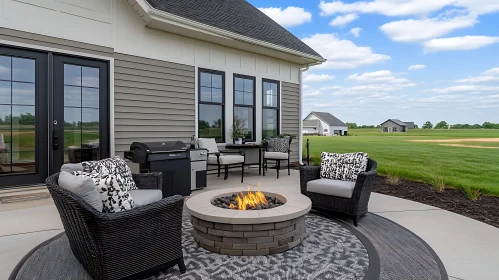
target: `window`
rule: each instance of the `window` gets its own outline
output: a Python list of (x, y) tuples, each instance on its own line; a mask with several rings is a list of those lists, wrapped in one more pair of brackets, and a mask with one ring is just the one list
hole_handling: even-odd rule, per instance
[(386, 132), (388, 132), (388, 127), (383, 127), (383, 131)]
[(212, 70), (200, 69), (199, 72), (199, 89), (198, 87), (199, 97), (198, 124), (198, 138), (213, 138), (218, 142), (224, 142), (224, 102), (225, 86), (224, 73), (222, 72)]
[(262, 94), (263, 94), (262, 107), (262, 139), (268, 139), (272, 136), (278, 136), (279, 132), (279, 82), (270, 80), (263, 79), (262, 82), (263, 89)]
[(324, 129), (324, 132), (328, 132), (328, 129)]
[(397, 132), (397, 127), (393, 127), (392, 130), (393, 132)]
[(234, 77), (234, 117), (236, 117), (243, 122), (243, 127), (247, 130), (244, 138), (248, 141), (256, 141), (255, 130), (255, 78), (253, 77), (246, 76), (235, 74)]

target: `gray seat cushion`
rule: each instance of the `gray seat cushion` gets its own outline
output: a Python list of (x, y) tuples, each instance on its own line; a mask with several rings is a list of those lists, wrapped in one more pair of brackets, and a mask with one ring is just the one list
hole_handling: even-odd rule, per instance
[(319, 179), (315, 180), (307, 182), (307, 191), (309, 192), (316, 193), (333, 196), (347, 198), (351, 198), (355, 187), (356, 182), (325, 179)]
[(79, 177), (65, 171), (61, 171), (59, 175), (58, 182), (59, 186), (63, 188), (72, 192), (80, 197), (99, 212), (102, 212), (103, 208), (103, 204), (100, 193), (96, 188), (94, 182), (91, 178), (83, 177)]
[[(244, 156), (238, 155), (221, 155), (219, 159), (221, 165), (225, 165), (243, 163), (244, 161)], [(208, 158), (208, 164), (214, 164), (212, 165), (218, 164), (217, 161), (217, 157), (213, 155), (210, 155)]]
[(83, 172), (84, 170), (84, 168), (82, 164), (80, 163), (67, 163), (62, 165), (60, 171), (65, 171), (72, 174), (74, 171), (78, 171)]
[(288, 153), (276, 152), (265, 152), (264, 157), (266, 159), (286, 160), (288, 159)]
[(133, 200), (135, 204), (135, 207), (139, 207), (142, 206), (159, 201), (162, 199), (162, 191), (157, 189), (136, 189), (138, 190), (133, 190), (129, 191), (129, 193)]

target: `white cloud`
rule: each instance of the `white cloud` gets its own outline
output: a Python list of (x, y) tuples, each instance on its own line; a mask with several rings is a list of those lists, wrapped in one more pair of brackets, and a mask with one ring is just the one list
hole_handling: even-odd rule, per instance
[(332, 81), (335, 77), (331, 75), (323, 74), (305, 74), (303, 81), (307, 83), (319, 83), (328, 81)]
[(352, 22), (357, 19), (358, 19), (359, 16), (356, 14), (351, 13), (353, 14), (347, 14), (343, 16), (338, 16), (332, 20), (329, 24), (329, 25), (338, 27), (342, 27)]
[(351, 35), (352, 33), (354, 37), (358, 38), (360, 35), (361, 30), (362, 32), (362, 28), (358, 27), (354, 27), (356, 28), (352, 28), (350, 31)]
[(457, 16), (455, 11), (450, 13), (444, 13), (435, 18), (417, 19), (410, 19), (390, 22), (381, 26), (380, 29), (390, 38), (394, 41), (407, 43), (410, 42), (419, 42), (424, 41), (442, 36), (459, 29), (473, 27), (478, 21), (476, 15), (463, 15), (459, 12), (456, 13), (461, 14)]
[(312, 18), (312, 14), (304, 9), (299, 7), (287, 7), (286, 9), (270, 7), (268, 8), (259, 8), (260, 12), (261, 11), (278, 23), (284, 27), (291, 27), (303, 24), (307, 22), (310, 22)]
[(484, 72), (483, 72), (481, 76), (469, 77), (465, 79), (461, 79), (456, 81), (456, 83), (484, 83), (499, 82), (499, 67), (498, 67), (490, 69)]
[(400, 16), (423, 15), (438, 11), (446, 7), (464, 8), (473, 13), (480, 14), (484, 14), (499, 11), (499, 4), (497, 0), (375, 0), (373, 1), (361, 1), (350, 3), (345, 3), (341, 1), (335, 1), (329, 2), (321, 1), (319, 7), (321, 10), (321, 15), (332, 15), (340, 13), (371, 13), (380, 14), (388, 16)]
[(366, 83), (375, 84), (379, 83), (395, 85), (395, 87), (412, 87), (416, 85), (410, 82), (407, 78), (397, 78), (391, 71), (385, 70), (380, 71), (364, 73), (360, 75), (356, 73), (347, 77), (347, 80), (354, 81), (360, 83)]
[(428, 66), (424, 65), (417, 64), (415, 65), (410, 65), (408, 69), (409, 70), (417, 70), (426, 68)]
[(479, 94), (487, 92), (495, 91), (499, 91), (499, 87), (493, 86), (485, 86), (467, 85), (464, 85), (460, 86), (450, 86), (452, 87), (434, 89), (426, 90), (429, 91), (434, 92), (439, 94), (456, 93), (463, 93)]
[(465, 36), (463, 37), (457, 37), (436, 39), (430, 40), (423, 43), (424, 48), (425, 52), (453, 51), (466, 50), (471, 50), (481, 48), (492, 44), (499, 43), (499, 37), (479, 36)]
[(322, 55), (327, 61), (316, 68), (329, 69), (353, 69), (362, 66), (375, 64), (384, 62), (391, 59), (391, 57), (387, 55), (373, 53), (372, 49), (369, 47), (360, 47), (354, 44), (352, 41), (339, 39), (336, 34), (316, 34), (312, 36), (302, 39), (305, 43)]
[(499, 76), (499, 67), (495, 67), (497, 68), (493, 68), (484, 72), (483, 74), (487, 76)]

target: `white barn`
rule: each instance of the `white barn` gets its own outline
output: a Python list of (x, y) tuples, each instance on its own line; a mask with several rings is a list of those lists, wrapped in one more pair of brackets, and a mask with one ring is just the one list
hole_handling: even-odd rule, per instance
[(303, 133), (306, 134), (316, 133), (322, 135), (338, 135), (342, 136), (347, 135), (348, 131), (348, 125), (331, 114), (327, 112), (316, 112), (312, 111), (303, 121)]

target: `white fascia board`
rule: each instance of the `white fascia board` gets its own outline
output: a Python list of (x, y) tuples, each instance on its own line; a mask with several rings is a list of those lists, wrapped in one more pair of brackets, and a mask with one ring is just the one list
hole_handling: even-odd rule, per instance
[(316, 65), (321, 64), (326, 61), (326, 59), (294, 50), (284, 47), (249, 37), (201, 23), (181, 17), (156, 9), (150, 5), (146, 0), (128, 0), (128, 2), (148, 24), (154, 20), (169, 24), (177, 25), (177, 26), (195, 31), (202, 32), (214, 36), (240, 41), (259, 46), (275, 50), (296, 56), (311, 61), (308, 65)]

